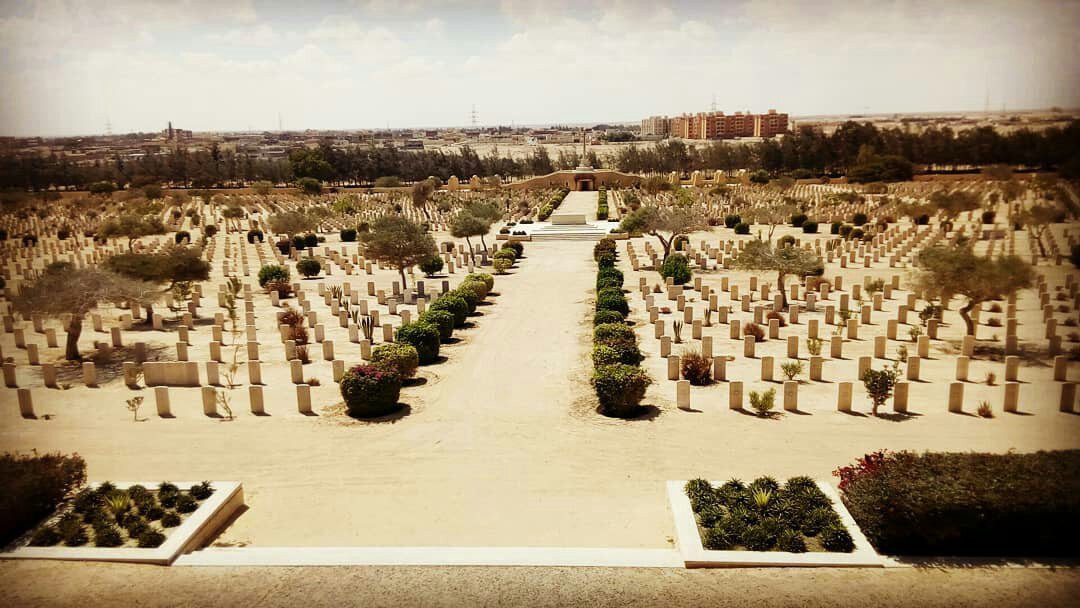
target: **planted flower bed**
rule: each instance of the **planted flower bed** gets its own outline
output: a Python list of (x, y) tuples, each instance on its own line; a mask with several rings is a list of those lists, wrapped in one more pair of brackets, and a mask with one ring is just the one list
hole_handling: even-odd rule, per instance
[(53, 513), (17, 541), (13, 550), (0, 556), (20, 558), (123, 561), (168, 564), (182, 551), (194, 549), (210, 537), (243, 503), (243, 493), (239, 482), (200, 482), (145, 484), (134, 483), (116, 484), (105, 482), (87, 487), (59, 505)]
[(747, 484), (735, 479), (717, 484), (702, 479), (668, 483), (669, 496), (675, 517), (680, 549), (687, 567), (716, 566), (882, 566), (882, 561), (866, 541), (830, 486), (807, 477), (793, 477), (783, 484), (770, 477), (761, 477)]

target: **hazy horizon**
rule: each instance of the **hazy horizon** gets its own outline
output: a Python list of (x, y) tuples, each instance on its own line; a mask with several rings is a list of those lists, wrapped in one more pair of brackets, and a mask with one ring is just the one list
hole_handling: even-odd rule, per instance
[(13, 0), (0, 6), (0, 135), (55, 136), (102, 134), (108, 120), (114, 133), (161, 131), (170, 119), (176, 128), (217, 132), (279, 129), (298, 131), (467, 126), (475, 103), (478, 125), (622, 123), (653, 115), (710, 110), (765, 112), (770, 107), (795, 116), (951, 112), (1080, 106), (1080, 42), (1072, 35), (1080, 21), (1080, 2), (955, 2), (945, 6), (919, 0), (857, 5), (839, 2), (602, 2), (450, 1), (437, 4), (406, 0), (316, 2), (303, 6), (253, 0), (210, 0), (81, 2)]

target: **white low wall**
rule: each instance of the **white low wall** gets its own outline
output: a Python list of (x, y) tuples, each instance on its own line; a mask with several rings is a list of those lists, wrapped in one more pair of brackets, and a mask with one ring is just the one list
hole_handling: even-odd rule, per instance
[(550, 217), (551, 224), (556, 225), (582, 225), (586, 224), (586, 216), (583, 214), (552, 214)]

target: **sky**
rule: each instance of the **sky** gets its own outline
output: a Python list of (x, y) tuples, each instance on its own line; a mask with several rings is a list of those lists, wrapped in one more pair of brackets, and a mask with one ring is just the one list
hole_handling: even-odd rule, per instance
[(672, 1), (656, 0), (341, 0), (335, 1), (181, 0), (0, 0), (0, 135), (70, 135), (112, 132), (159, 131), (171, 120), (175, 127), (203, 131), (277, 130), (279, 123), (287, 130), (440, 127), (469, 125), (474, 104), (479, 125), (633, 122), (647, 116), (711, 110), (763, 112), (772, 107), (795, 116), (969, 110), (1012, 108), (1079, 107), (1080, 91), (1080, 0), (953, 0)]

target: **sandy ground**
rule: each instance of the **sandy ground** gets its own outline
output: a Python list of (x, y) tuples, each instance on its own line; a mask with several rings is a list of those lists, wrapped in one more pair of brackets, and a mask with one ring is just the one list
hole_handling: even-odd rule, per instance
[(63, 576), (57, 576), (57, 563), (0, 562), (0, 580), (4, 584), (5, 604), (11, 607), (113, 605), (164, 606), (434, 606), (618, 606), (623, 607), (674, 606), (834, 606), (869, 607), (916, 606), (958, 608), (1032, 606), (1043, 608), (1071, 606), (1080, 592), (1080, 578), (1075, 570), (988, 568), (907, 568), (883, 570), (811, 569), (667, 570), (583, 568), (237, 568), (176, 568), (99, 564), (66, 565)]

